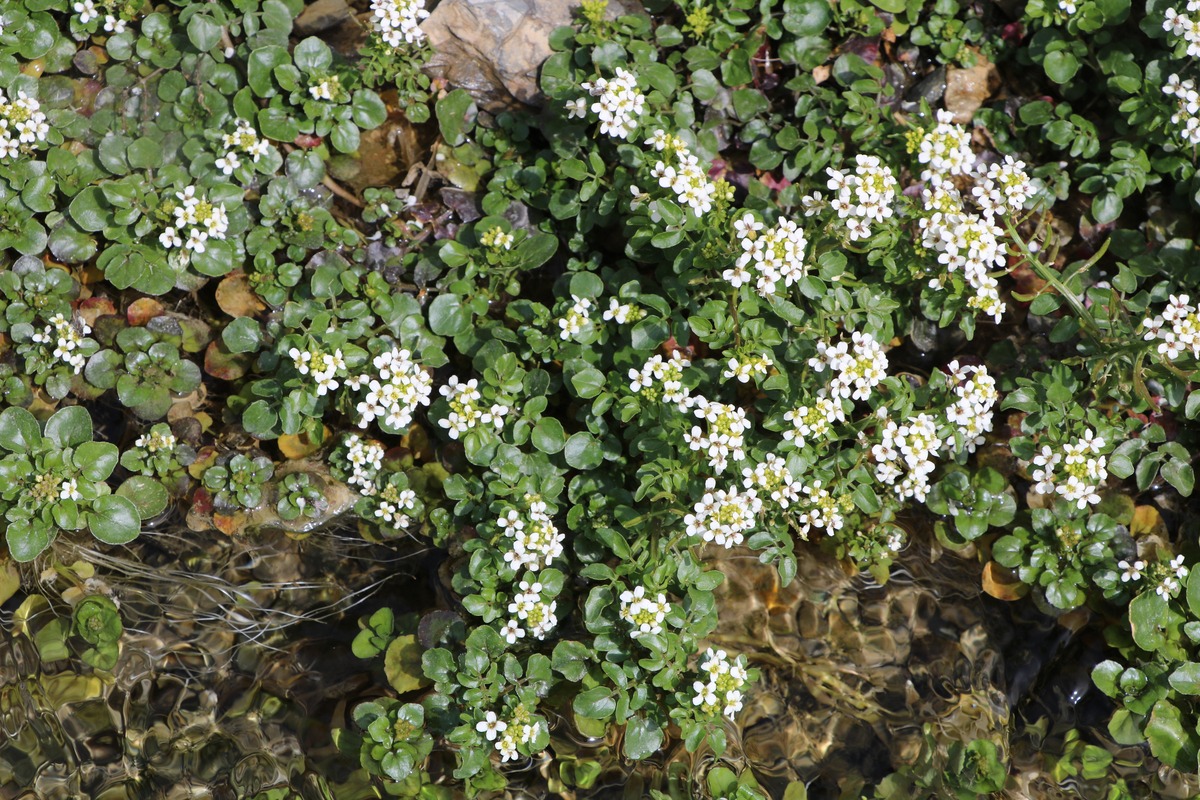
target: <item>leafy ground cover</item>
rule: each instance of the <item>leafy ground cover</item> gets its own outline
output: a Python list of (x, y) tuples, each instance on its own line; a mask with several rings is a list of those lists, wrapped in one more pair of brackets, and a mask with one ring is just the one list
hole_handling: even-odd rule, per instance
[[(1200, 783), (1200, 579), (1191, 506), (1200, 330), (1194, 224), (1200, 205), (1196, 9), (1155, 0), (1001, 4), (880, 0), (647, 0), (642, 13), (617, 16), (596, 0), (550, 37), (538, 108), (480, 108), (470, 93), (429, 79), (421, 0), (374, 0), (353, 43), (293, 34), (300, 0), (130, 3), (33, 0), (0, 6), (0, 385), (0, 509), (5, 533), (0, 578), (6, 634), (54, 674), (124, 686), (155, 618), (149, 596), (170, 579), (227, 597), (188, 631), (260, 644), (296, 624), (328, 620), (354, 668), (332, 730), (305, 744), (323, 766), (274, 782), (230, 782), (239, 797), (497, 796), (509, 789), (569, 796), (948, 798), (1059, 791), (1086, 797), (1188, 796)], [(940, 570), (981, 587), (1016, 632), (1055, 630), (1060, 669), (1085, 675), (1067, 705), (955, 730), (915, 711), (902, 726), (854, 670), (819, 671), (837, 641), (833, 625), (786, 658), (737, 628), (745, 562), (762, 565), (768, 608), (799, 586), (815, 601), (845, 587), (883, 593)], [(265, 581), (198, 551), (231, 548), (264, 571), (281, 540), (307, 547), (333, 530), (385, 560), (426, 558), (401, 592), (361, 603), (380, 583), (313, 606), (256, 621)], [(870, 723), (888, 758), (852, 766), (790, 751), (784, 771), (745, 748), (749, 708), (790, 670)], [(424, 155), (404, 176), (375, 176), (361, 154), (407, 131)], [(37, 785), (41, 768), (1, 750), (0, 763), (20, 789)], [(246, 693), (232, 717), (281, 707)], [(312, 547), (302, 576), (335, 571)], [(950, 91), (964, 75), (985, 76), (982, 92)], [(911, 709), (936, 692), (935, 679), (905, 695)], [(1053, 741), (1034, 761), (1021, 751)]]

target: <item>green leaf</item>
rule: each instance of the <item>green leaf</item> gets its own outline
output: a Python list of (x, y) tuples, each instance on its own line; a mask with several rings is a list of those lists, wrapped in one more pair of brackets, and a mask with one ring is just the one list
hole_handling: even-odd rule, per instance
[(133, 502), (142, 520), (151, 518), (161, 513), (166, 509), (169, 502), (169, 495), (162, 483), (148, 476), (136, 475), (124, 481), (114, 494), (126, 498)]
[[(1046, 74), (1058, 84), (1064, 84), (1069, 82), (1079, 70), (1080, 65), (1076, 57), (1070, 51), (1058, 50), (1047, 54), (1043, 63)], [(878, 0), (873, 0), (878, 5)]]
[(465, 89), (456, 89), (438, 100), (434, 110), (442, 137), (451, 147), (463, 144), (466, 140), (465, 132), (472, 127), (477, 112), (473, 98)]
[(71, 218), (80, 229), (89, 232), (97, 232), (114, 223), (110, 211), (99, 187), (91, 186), (78, 193), (72, 201), (68, 209)]
[(261, 327), (257, 321), (250, 317), (238, 317), (222, 330), (222, 340), (231, 353), (254, 353), (261, 347), (262, 341)]
[(11, 407), (0, 413), (0, 447), (15, 453), (28, 453), (39, 445), (42, 439), (41, 428), (32, 414), (23, 408)]
[(573, 710), (579, 715), (590, 719), (603, 720), (610, 718), (616, 710), (616, 701), (612, 694), (612, 690), (606, 687), (597, 687), (577, 694), (573, 703)]
[(589, 366), (571, 374), (569, 381), (573, 389), (580, 398), (589, 399), (598, 395), (605, 387), (605, 377), (603, 373), (594, 367)]
[(53, 413), (46, 422), (44, 433), (45, 437), (53, 441), (61, 448), (75, 447), (85, 442), (90, 442), (93, 436), (93, 428), (92, 419), (88, 411), (80, 406), (66, 406)]
[(188, 40), (201, 52), (206, 53), (211, 50), (221, 41), (221, 26), (214, 21), (211, 17), (205, 14), (193, 14), (188, 22), (187, 29)]
[(587, 470), (592, 469), (600, 465), (604, 459), (602, 448), (592, 435), (583, 431), (573, 434), (567, 441), (564, 448), (564, 457), (568, 465), (579, 470)]
[(538, 421), (533, 430), (531, 440), (535, 448), (547, 454), (554, 454), (559, 452), (564, 448), (566, 439), (562, 423), (552, 417), (544, 417)]
[(587, 672), (587, 664), (591, 656), (591, 650), (581, 642), (570, 640), (563, 640), (556, 645), (552, 654), (552, 667), (570, 681), (577, 682), (582, 681)]
[(292, 58), (296, 67), (310, 75), (324, 75), (332, 65), (332, 51), (319, 37), (310, 36), (297, 44), (293, 51)]
[(1169, 678), (1169, 683), (1178, 692), (1188, 695), (1200, 695), (1200, 663), (1192, 662), (1187, 662), (1174, 669)]
[(663, 738), (663, 732), (660, 726), (652, 720), (637, 716), (630, 720), (626, 727), (623, 749), (624, 754), (630, 759), (639, 760), (649, 757), (660, 748)]
[(1119, 692), (1117, 681), (1124, 669), (1117, 661), (1107, 660), (1097, 665), (1092, 672), (1093, 683), (1108, 697), (1116, 698)]
[(49, 546), (51, 538), (51, 530), (42, 523), (36, 528), (32, 527), (27, 520), (20, 520), (9, 524), (6, 530), (6, 541), (9, 553), (15, 561), (22, 562), (32, 561)]
[(117, 465), (119, 458), (119, 449), (113, 443), (87, 441), (78, 446), (74, 454), (74, 461), (84, 477), (92, 481), (102, 481), (107, 479)]
[(1097, 194), (1092, 203), (1092, 213), (1098, 223), (1109, 223), (1115, 221), (1121, 214), (1123, 210), (1123, 199), (1113, 191), (1105, 191)]
[(437, 296), (430, 305), (429, 312), (429, 319), (430, 329), (436, 334), (444, 336), (454, 336), (465, 333), (471, 329), (471, 314), (463, 305), (461, 300), (457, 295), (449, 294), (442, 294)]
[(96, 500), (88, 517), (88, 522), (91, 532), (97, 539), (110, 544), (122, 544), (130, 542), (139, 535), (141, 518), (135, 505), (128, 498), (115, 495), (105, 495)]
[(386, 107), (379, 95), (370, 90), (362, 89), (354, 92), (351, 103), (351, 113), (354, 123), (363, 130), (371, 130), (383, 124), (387, 117)]
[(1164, 463), (1161, 470), (1162, 476), (1184, 497), (1189, 497), (1193, 492), (1195, 481), (1194, 472), (1190, 463), (1177, 458), (1171, 458)]
[(1197, 764), (1197, 736), (1193, 731), (1184, 729), (1182, 714), (1178, 708), (1166, 700), (1161, 700), (1155, 705), (1145, 729), (1145, 735), (1153, 755), (1167, 765), (1184, 772), (1195, 772)]
[(396, 637), (391, 643), (386, 651), (384, 669), (389, 683), (396, 692), (401, 694), (430, 685), (431, 681), (425, 675), (422, 668), (422, 649), (415, 634), (407, 634)]

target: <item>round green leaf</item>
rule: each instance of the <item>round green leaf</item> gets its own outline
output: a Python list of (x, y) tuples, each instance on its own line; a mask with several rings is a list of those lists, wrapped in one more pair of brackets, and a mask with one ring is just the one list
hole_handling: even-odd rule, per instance
[(90, 442), (93, 435), (93, 426), (91, 417), (88, 411), (80, 406), (68, 406), (58, 410), (47, 420), (44, 433), (45, 437), (57, 443), (60, 448), (75, 447), (85, 442)]
[(111, 443), (87, 441), (77, 447), (74, 454), (74, 461), (84, 477), (93, 481), (102, 481), (109, 478), (119, 459), (119, 449)]
[(222, 332), (222, 339), (228, 349), (233, 353), (249, 353), (256, 352), (261, 345), (262, 337), (259, 323), (251, 317), (239, 317), (231, 322)]
[(593, 469), (603, 462), (603, 452), (599, 443), (594, 437), (583, 431), (573, 434), (567, 441), (564, 448), (564, 456), (568, 465), (576, 469), (583, 470)]
[(138, 475), (130, 478), (120, 485), (115, 494), (128, 499), (133, 502), (142, 520), (153, 517), (165, 510), (169, 501), (169, 496), (165, 487), (159, 481), (146, 476)]
[(434, 333), (444, 336), (455, 336), (467, 332), (471, 325), (471, 314), (462, 304), (461, 300), (457, 295), (449, 294), (442, 294), (435, 298), (429, 307), (429, 320), (430, 328)]
[(30, 412), (22, 408), (11, 407), (0, 413), (0, 447), (15, 453), (27, 453), (38, 445), (42, 438), (41, 429), (36, 419)]
[(330, 49), (320, 38), (313, 36), (305, 39), (296, 45), (292, 55), (294, 64), (303, 71), (311, 75), (324, 73), (329, 69), (332, 63), (332, 53)]
[(552, 454), (560, 452), (565, 445), (566, 436), (562, 425), (557, 419), (550, 417), (544, 417), (538, 421), (533, 430), (531, 439), (534, 446), (543, 453)]
[(51, 539), (50, 530), (45, 527), (32, 528), (28, 521), (22, 520), (8, 524), (6, 531), (6, 541), (9, 552), (13, 559), (19, 562), (28, 562), (35, 558), (48, 547)]
[(111, 544), (123, 544), (131, 541), (139, 535), (141, 519), (136, 506), (126, 497), (115, 495), (105, 495), (96, 500), (88, 517), (89, 527), (93, 536), (101, 541)]
[(1080, 65), (1076, 57), (1070, 51), (1058, 50), (1047, 54), (1043, 64), (1046, 74), (1057, 83), (1062, 84), (1069, 82), (1079, 70)]

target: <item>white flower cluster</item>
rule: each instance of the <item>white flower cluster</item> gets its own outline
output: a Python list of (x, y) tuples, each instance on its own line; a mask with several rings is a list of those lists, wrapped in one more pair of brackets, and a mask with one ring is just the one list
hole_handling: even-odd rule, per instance
[(770, 230), (749, 211), (734, 223), (735, 232), (742, 251), (733, 268), (724, 271), (722, 277), (735, 288), (754, 281), (757, 293), (764, 297), (774, 294), (780, 280), (788, 288), (805, 276), (804, 259), (807, 243), (803, 230), (793, 221), (782, 217)]
[(679, 350), (672, 352), (670, 359), (664, 360), (661, 355), (652, 356), (640, 370), (630, 368), (628, 375), (631, 381), (631, 392), (646, 395), (652, 399), (659, 398), (664, 402), (678, 405), (681, 411), (686, 410), (690, 405), (689, 388), (682, 386), (683, 370), (689, 366), (691, 362), (682, 356)]
[(346, 381), (347, 386), (356, 390), (365, 385), (369, 391), (363, 401), (357, 404), (356, 410), (360, 416), (358, 426), (365, 429), (376, 418), (383, 418), (389, 426), (398, 429), (406, 428), (411, 422), (414, 413), (418, 406), (429, 406), (432, 389), (432, 379), (427, 371), (413, 359), (412, 353), (408, 349), (395, 347), (375, 357), (372, 362), (375, 373), (355, 376)]
[[(618, 67), (614, 78), (608, 79), (602, 77), (593, 82), (583, 82), (580, 87), (596, 99), (589, 109), (598, 116), (600, 123), (600, 133), (616, 138), (631, 139), (636, 132), (639, 118), (645, 109), (645, 96), (638, 90), (636, 74)], [(587, 118), (588, 105), (585, 98), (579, 98), (566, 104), (571, 118)]]
[(481, 395), (478, 389), (478, 380), (473, 378), (461, 384), (456, 376), (452, 376), (447, 384), (441, 387), (439, 393), (448, 400), (450, 411), (446, 417), (438, 420), (439, 426), (446, 429), (451, 439), (458, 439), (461, 434), (477, 426), (490, 424), (498, 431), (503, 429), (505, 416), (511, 411), (509, 407), (496, 403), (487, 408), (480, 405)]
[(1143, 323), (1145, 330), (1144, 338), (1148, 341), (1161, 340), (1156, 351), (1172, 361), (1189, 352), (1193, 358), (1200, 359), (1200, 316), (1197, 312), (1197, 307), (1191, 304), (1189, 295), (1170, 295), (1168, 304), (1161, 315), (1146, 318)]
[(590, 299), (572, 295), (573, 304), (564, 317), (557, 320), (560, 328), (560, 338), (565, 341), (569, 340), (583, 330), (584, 326), (588, 324), (590, 311), (592, 304)]
[(61, 314), (55, 314), (41, 331), (33, 334), (30, 341), (48, 348), (53, 346), (52, 356), (72, 368), (74, 374), (82, 374), (87, 359), (78, 350), (84, 339), (92, 330), (83, 320), (75, 321)]
[(331, 75), (320, 80), (309, 87), (310, 96), (315, 100), (328, 101), (336, 101), (340, 99), (342, 94), (342, 87), (340, 82), (340, 78), (336, 75)]
[(1181, 587), (1181, 581), (1186, 579), (1190, 571), (1183, 563), (1184, 555), (1178, 555), (1170, 561), (1166, 568), (1168, 572), (1163, 576), (1156, 588), (1156, 593), (1165, 600), (1169, 599), (1177, 595)]
[(371, 5), (372, 16), (371, 20), (373, 29), (387, 45), (393, 48), (399, 48), (406, 44), (419, 44), (424, 41), (425, 35), (419, 26), (420, 22), (430, 15), (424, 6), (424, 0), (372, 0)]
[[(855, 171), (852, 175), (830, 168), (825, 169), (830, 179), (827, 183), (828, 189), (835, 193), (830, 205), (841, 219), (845, 220), (851, 242), (867, 238), (871, 235), (871, 222), (882, 223), (893, 215), (892, 205), (898, 183), (891, 170), (876, 156), (857, 154)], [(809, 209), (817, 209), (823, 201), (820, 195), (813, 195), (805, 205)]]
[(1188, 15), (1200, 11), (1200, 0), (1188, 0), (1186, 7), (1186, 13), (1181, 14), (1174, 8), (1169, 7), (1165, 10), (1162, 24), (1163, 30), (1183, 39), (1187, 43), (1186, 54), (1192, 57), (1200, 56), (1200, 19), (1194, 19)]
[(1099, 452), (1105, 447), (1105, 441), (1089, 429), (1082, 438), (1063, 446), (1060, 452), (1046, 444), (1031, 463), (1038, 468), (1032, 474), (1036, 492), (1043, 494), (1058, 493), (1068, 500), (1076, 503), (1080, 510), (1099, 503), (1101, 499), (1098, 490), (1108, 478), (1106, 457)]
[(541, 499), (526, 494), (527, 509), (524, 513), (512, 508), (501, 515), (496, 524), (510, 540), (509, 550), (504, 554), (504, 560), (515, 570), (526, 568), (536, 572), (544, 566), (549, 567), (554, 559), (561, 557), (565, 535), (559, 532), (548, 513), (547, 504)]
[(1076, 3), (1072, 0), (1058, 0), (1058, 6), (1061, 11), (1068, 15), (1074, 15), (1077, 9)]
[(294, 367), (300, 375), (309, 375), (316, 384), (317, 396), (323, 396), (337, 389), (340, 385), (337, 378), (345, 378), (347, 374), (347, 367), (340, 348), (335, 349), (332, 353), (325, 352), (313, 344), (301, 351), (298, 347), (291, 347), (288, 352)]
[(873, 388), (885, 378), (889, 362), (882, 346), (872, 335), (862, 332), (854, 331), (850, 343), (843, 341), (836, 344), (821, 342), (817, 343), (818, 355), (809, 359), (808, 364), (817, 372), (823, 372), (828, 368), (834, 373), (829, 384), (829, 393), (835, 398), (852, 398), (856, 400), (868, 400)]
[(800, 482), (793, 477), (784, 460), (772, 453), (768, 453), (764, 460), (753, 468), (747, 467), (743, 468), (743, 486), (747, 489), (752, 489), (759, 495), (767, 496), (785, 510), (791, 505), (800, 501), (803, 488)]
[(731, 357), (723, 374), (724, 378), (733, 378), (744, 384), (749, 383), (752, 378), (766, 376), (770, 368), (774, 366), (774, 362), (765, 353), (760, 355), (746, 356), (741, 358)]
[(615, 297), (611, 297), (609, 307), (603, 314), (603, 321), (614, 321), (620, 325), (626, 325), (637, 321), (645, 316), (644, 310), (634, 303), (622, 303)]
[(398, 490), (389, 483), (379, 494), (373, 516), (378, 523), (397, 529), (404, 529), (409, 527), (412, 521), (407, 512), (415, 510), (417, 496), (414, 490), (408, 489)]
[(352, 433), (345, 440), (346, 453), (345, 457), (351, 468), (351, 474), (347, 481), (349, 486), (357, 486), (360, 493), (365, 496), (373, 496), (377, 493), (376, 480), (382, 468), (382, 460), (385, 454), (383, 446), (377, 441), (364, 439)]
[(208, 239), (223, 240), (228, 228), (228, 218), (224, 204), (214, 204), (196, 195), (196, 186), (188, 186), (183, 191), (174, 193), (179, 204), (174, 205), (172, 211), (174, 218), (173, 225), (166, 227), (159, 238), (160, 244), (168, 249), (181, 247), (196, 253), (205, 253)]
[(41, 111), (39, 102), (22, 91), (18, 91), (16, 98), (10, 101), (0, 91), (0, 161), (16, 157), (23, 150), (30, 150), (34, 145), (45, 142), (49, 132), (46, 115)]
[(1132, 564), (1127, 561), (1123, 560), (1118, 562), (1118, 566), (1122, 571), (1121, 578), (1122, 582), (1139, 581), (1142, 577), (1142, 571), (1146, 566), (1145, 562), (1140, 560), (1135, 560)]
[(824, 529), (828, 535), (833, 535), (844, 526), (844, 514), (849, 512), (853, 505), (849, 496), (834, 497), (824, 488), (821, 480), (816, 480), (810, 485), (804, 486), (806, 508), (798, 518), (802, 536), (806, 539), (809, 532), (813, 527)]
[(523, 638), (525, 632), (522, 628), (522, 624), (539, 640), (556, 627), (558, 621), (556, 615), (557, 602), (553, 599), (546, 603), (541, 596), (543, 588), (541, 583), (522, 580), (518, 585), (519, 591), (508, 606), (508, 613), (514, 615), (501, 630), (501, 634), (509, 644), (514, 644), (519, 638)]
[(230, 175), (242, 165), (242, 156), (249, 157), (252, 163), (256, 163), (271, 150), (271, 146), (268, 140), (259, 137), (253, 126), (245, 120), (238, 119), (234, 133), (223, 134), (222, 141), (225, 151), (214, 163), (226, 176)]
[(917, 145), (917, 156), (920, 163), (928, 165), (928, 169), (922, 172), (921, 179), (937, 184), (949, 176), (968, 174), (972, 168), (974, 160), (974, 154), (970, 147), (971, 136), (963, 127), (952, 123), (953, 114), (947, 110), (941, 109), (936, 112), (938, 123), (921, 137)]
[(531, 743), (538, 737), (540, 722), (522, 722), (515, 719), (508, 721), (501, 720), (494, 711), (487, 711), (484, 719), (476, 722), (476, 731), (483, 734), (489, 742), (494, 742), (503, 762), (517, 759), (519, 756), (518, 745)]
[[(73, 3), (72, 8), (78, 16), (78, 21), (81, 26), (87, 26), (92, 20), (100, 18), (101, 10), (97, 8), (94, 0), (79, 0)], [(115, 34), (123, 33), (126, 29), (126, 21), (111, 13), (107, 13), (110, 3), (102, 2), (101, 6), (105, 8), (104, 19), (104, 32)]]
[(732, 663), (723, 649), (715, 651), (709, 647), (699, 668), (702, 679), (694, 682), (693, 687), (694, 692), (693, 705), (706, 714), (715, 714), (719, 711), (731, 720), (743, 706), (742, 690), (748, 677), (742, 656)]
[(736, 461), (745, 460), (744, 443), (744, 433), (749, 427), (744, 410), (735, 406), (709, 401), (701, 396), (693, 399), (694, 414), (708, 423), (708, 429), (705, 433), (696, 425), (685, 437), (690, 450), (705, 452), (709, 458), (709, 464), (719, 475), (727, 468), (730, 456)]
[(646, 596), (645, 586), (638, 586), (632, 590), (625, 590), (620, 597), (621, 602), (620, 617), (632, 625), (631, 638), (636, 639), (645, 634), (658, 634), (662, 632), (662, 625), (671, 607), (664, 593), (658, 593), (655, 599)]
[(1176, 98), (1177, 107), (1171, 118), (1171, 122), (1178, 130), (1178, 134), (1186, 144), (1193, 145), (1200, 144), (1200, 92), (1197, 91), (1195, 83), (1192, 79), (1181, 80), (1177, 74), (1171, 74), (1163, 88), (1164, 95)]
[(986, 220), (991, 221), (996, 217), (1018, 212), (1033, 195), (1034, 188), (1025, 168), (1024, 162), (1015, 160), (1009, 154), (1002, 163), (992, 163), (971, 191)]
[(948, 374), (954, 382), (953, 389), (957, 399), (946, 411), (948, 422), (961, 432), (967, 452), (974, 452), (977, 446), (985, 442), (984, 434), (991, 431), (993, 426), (992, 415), (993, 409), (999, 398), (995, 380), (983, 366), (960, 365), (955, 359), (948, 366)]
[(889, 419), (883, 429), (882, 441), (871, 449), (876, 463), (875, 472), (877, 480), (891, 486), (900, 499), (915, 498), (924, 503), (929, 486), (928, 479), (936, 467), (934, 459), (943, 442), (938, 436), (937, 421), (933, 415), (922, 413), (901, 424)]
[[(1005, 265), (1005, 252), (1000, 243), (1004, 233), (991, 219), (966, 211), (958, 192), (948, 184), (942, 184), (924, 192), (925, 215), (920, 221), (922, 236), (921, 245), (937, 253), (939, 262), (950, 272), (961, 271), (968, 284), (975, 290), (975, 295), (968, 300), (968, 306), (982, 310), (999, 322), (1005, 309), (999, 297), (997, 280), (988, 274), (988, 269)], [(942, 282), (939, 277), (930, 281), (931, 288), (942, 288)]]
[(823, 395), (819, 395), (810, 406), (801, 406), (784, 413), (784, 420), (791, 423), (792, 427), (783, 433), (785, 440), (795, 442), (798, 447), (803, 447), (812, 439), (820, 440), (826, 436), (834, 423), (846, 421), (842, 404)]
[(659, 152), (664, 152), (668, 159), (674, 157), (674, 165), (659, 159), (650, 174), (657, 180), (660, 187), (669, 189), (674, 192), (679, 203), (691, 208), (694, 215), (699, 218), (712, 209), (717, 192), (716, 184), (709, 180), (707, 173), (682, 139), (659, 129), (644, 143)]
[(176, 437), (171, 433), (162, 434), (154, 432), (146, 432), (137, 438), (134, 443), (135, 447), (144, 449), (151, 454), (161, 451), (173, 450), (177, 443)]
[(502, 250), (506, 251), (510, 250), (515, 241), (515, 235), (505, 231), (497, 224), (481, 235), (480, 242), (483, 246), (496, 250)]
[(727, 490), (716, 490), (715, 478), (708, 478), (705, 485), (705, 495), (694, 505), (693, 512), (684, 517), (687, 535), (700, 537), (706, 542), (713, 542), (728, 549), (743, 543), (745, 534), (754, 528), (756, 516), (763, 507), (755, 489), (751, 488), (740, 494), (736, 484)]

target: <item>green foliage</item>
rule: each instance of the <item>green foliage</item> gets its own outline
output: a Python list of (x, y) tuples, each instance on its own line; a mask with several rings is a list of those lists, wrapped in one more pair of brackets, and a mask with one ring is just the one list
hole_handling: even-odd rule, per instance
[(91, 595), (79, 601), (72, 614), (72, 629), (75, 635), (83, 639), (89, 646), (81, 655), (84, 662), (96, 668), (108, 670), (115, 666), (119, 653), (119, 645), (123, 627), (118, 609), (110, 598), (102, 595)]
[(84, 407), (70, 405), (57, 411), (42, 424), (25, 409), (9, 407), (0, 413), (0, 449), (6, 452), (0, 460), (0, 474), (5, 482), (0, 494), (0, 511), (4, 518), (5, 537), (10, 555), (18, 561), (31, 561), (47, 549), (61, 532), (88, 530), (99, 540), (112, 544), (124, 544), (136, 538), (140, 531), (140, 517), (132, 501), (112, 494), (105, 481), (117, 464), (119, 452), (114, 444), (93, 441), (92, 419)]
[(207, 468), (203, 473), (202, 484), (212, 495), (214, 506), (227, 511), (256, 508), (262, 504), (264, 497), (263, 488), (274, 474), (274, 467), (270, 459), (264, 456), (250, 457), (240, 452), (225, 457), (219, 462)]

